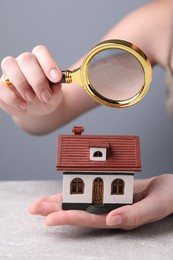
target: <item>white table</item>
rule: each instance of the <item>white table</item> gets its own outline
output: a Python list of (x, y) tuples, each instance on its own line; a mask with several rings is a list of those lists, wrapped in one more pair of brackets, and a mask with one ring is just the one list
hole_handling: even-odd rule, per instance
[(13, 260), (52, 260), (56, 259), (67, 260), (97, 260), (95, 259), (104, 260), (127, 260), (131, 259), (136, 260), (157, 260), (161, 259), (168, 260), (173, 260), (173, 215), (161, 221), (141, 227), (131, 231), (108, 230), (84, 228), (67, 226), (53, 227), (46, 227), (44, 224), (44, 218), (39, 216), (32, 216), (28, 214), (27, 209), (28, 205), (37, 197), (43, 195), (47, 196), (55, 193), (61, 191), (61, 181), (11, 181), (9, 182), (0, 182), (0, 260), (4, 260), (8, 259)]

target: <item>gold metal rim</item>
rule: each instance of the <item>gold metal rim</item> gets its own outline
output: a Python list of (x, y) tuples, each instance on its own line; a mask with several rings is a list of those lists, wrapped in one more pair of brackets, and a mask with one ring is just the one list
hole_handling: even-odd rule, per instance
[[(99, 43), (90, 51), (84, 60), (81, 67), (80, 68), (80, 74), (82, 85), (91, 97), (100, 103), (107, 106), (120, 108), (125, 107), (127, 107), (133, 105), (137, 103), (145, 96), (148, 91), (152, 78), (152, 70), (151, 65), (148, 59), (144, 53), (138, 47), (131, 43), (123, 40), (108, 40)], [(92, 86), (89, 80), (88, 75), (88, 66), (91, 60), (95, 55), (101, 51), (108, 49), (112, 49), (110, 48), (115, 49), (114, 48), (126, 51), (131, 54), (138, 60), (142, 67), (144, 72), (144, 84), (140, 91), (134, 96), (128, 99), (124, 100), (113, 100), (106, 98), (98, 93)]]

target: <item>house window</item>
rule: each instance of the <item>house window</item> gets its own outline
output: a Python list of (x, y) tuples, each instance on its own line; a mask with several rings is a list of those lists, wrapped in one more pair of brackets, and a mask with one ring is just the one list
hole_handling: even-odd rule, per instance
[(84, 192), (84, 183), (82, 179), (80, 178), (76, 178), (72, 180), (70, 186), (70, 194), (83, 194)]
[(107, 148), (101, 148), (95, 147), (91, 147), (90, 150), (90, 160), (93, 161), (106, 161), (106, 156)]
[(93, 157), (103, 157), (103, 153), (100, 151), (95, 151), (93, 155)]
[(116, 179), (112, 182), (111, 187), (111, 195), (123, 195), (124, 193), (125, 184), (123, 180), (121, 179)]

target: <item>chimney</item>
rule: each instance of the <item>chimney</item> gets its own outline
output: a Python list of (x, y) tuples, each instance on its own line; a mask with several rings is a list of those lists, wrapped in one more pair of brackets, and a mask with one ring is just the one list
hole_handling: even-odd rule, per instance
[(80, 126), (75, 126), (72, 128), (72, 132), (75, 134), (73, 135), (81, 135), (84, 131), (84, 127)]

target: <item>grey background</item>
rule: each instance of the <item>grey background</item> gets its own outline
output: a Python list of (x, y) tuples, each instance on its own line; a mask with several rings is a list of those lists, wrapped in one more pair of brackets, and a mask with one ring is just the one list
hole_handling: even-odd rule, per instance
[[(168, 172), (173, 172), (173, 165), (172, 154), (173, 140), (172, 136), (173, 126), (172, 122), (168, 117), (165, 110), (165, 89), (164, 70), (156, 66), (153, 71), (153, 79), (150, 90), (146, 97), (138, 104), (130, 108), (124, 109), (112, 109), (105, 107), (101, 107), (89, 112), (51, 134), (42, 137), (34, 136), (25, 133), (15, 125), (9, 116), (0, 110), (0, 180), (21, 179), (54, 179), (61, 178), (61, 174), (58, 175), (55, 169), (57, 137), (59, 133), (71, 133), (71, 129), (73, 125), (85, 125), (85, 133), (92, 134), (114, 134), (139, 135), (141, 142), (141, 153), (143, 169), (142, 173), (137, 173), (136, 178), (144, 178), (155, 175)], [(25, 51), (31, 51), (33, 47), (39, 44), (45, 44), (50, 50), (59, 64), (61, 68), (65, 69), (81, 56), (92, 48), (109, 29), (124, 16), (135, 8), (150, 1), (140, 0), (122, 0), (118, 1), (112, 0), (75, 0), (71, 1), (55, 0), (31, 0), (27, 1), (21, 0), (0, 0), (0, 60), (9, 55), (16, 56)]]

